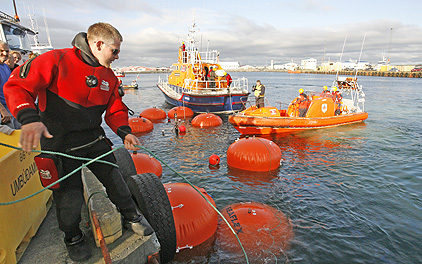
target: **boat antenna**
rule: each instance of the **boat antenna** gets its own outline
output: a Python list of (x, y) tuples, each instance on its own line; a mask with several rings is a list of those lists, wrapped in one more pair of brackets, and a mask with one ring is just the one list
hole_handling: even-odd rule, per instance
[(51, 48), (52, 46), (51, 39), (48, 26), (46, 17), (45, 13), (45, 9), (43, 8), (44, 23), (46, 28), (46, 32), (48, 40), (48, 43)]
[[(358, 61), (358, 63), (360, 63), (362, 54), (365, 41), (366, 37), (366, 33), (365, 33), (362, 44), (360, 53)], [(358, 70), (356, 66), (355, 71), (355, 77), (354, 77), (356, 80), (357, 76), (357, 72)]]
[(20, 19), (17, 13), (16, 3), (15, 0), (13, 0), (14, 9), (15, 13), (14, 19), (18, 22), (20, 22)]
[[(342, 51), (340, 57), (340, 63), (341, 65), (342, 58), (344, 51), (347, 38), (347, 34), (346, 34), (343, 45)], [(337, 78), (339, 73), (339, 69), (338, 67), (336, 74), (336, 80)]]
[(390, 28), (390, 38), (388, 52), (388, 57), (387, 64), (388, 62), (388, 67), (389, 69), (390, 61), (391, 50), (392, 38), (392, 34), (393, 28)]

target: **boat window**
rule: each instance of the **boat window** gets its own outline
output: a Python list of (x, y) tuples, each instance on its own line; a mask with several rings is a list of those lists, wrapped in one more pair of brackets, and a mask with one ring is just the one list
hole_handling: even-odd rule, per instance
[(27, 37), (26, 31), (23, 30), (15, 26), (3, 24), (2, 25), (3, 30), (6, 40), (8, 43), (11, 50), (24, 50), (28, 51), (31, 50), (29, 40)]

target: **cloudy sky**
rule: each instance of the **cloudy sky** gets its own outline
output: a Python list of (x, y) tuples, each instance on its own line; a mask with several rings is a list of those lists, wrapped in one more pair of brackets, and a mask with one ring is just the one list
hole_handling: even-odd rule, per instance
[[(199, 29), (197, 46), (204, 51), (207, 46), (220, 52), (220, 61), (237, 61), (244, 65), (269, 65), (272, 59), (276, 65), (292, 61), (298, 63), (305, 58), (316, 58), (319, 63), (323, 60), (339, 61), (345, 38), (346, 42), (342, 60), (358, 59), (364, 37), (365, 39), (361, 60), (375, 64), (385, 56), (390, 58), (392, 64), (411, 64), (422, 63), (422, 1), (361, 0), (346, 1), (340, 0), (261, 0), (257, 1), (241, 0), (176, 1), (164, 0), (147, 1), (139, 0), (28, 0), (24, 1), (16, 0), (19, 14), (23, 24), (29, 26), (28, 6), (39, 24), (40, 42), (47, 42), (43, 18), (43, 8), (46, 15), (53, 46), (57, 48), (69, 47), (74, 35), (82, 31), (86, 32), (89, 25), (99, 21), (108, 22), (117, 27), (124, 37), (120, 59), (113, 63), (114, 67), (137, 65), (152, 67), (170, 65), (177, 60), (178, 47), (187, 34), (194, 16)], [(2, 0), (1, 11), (14, 14), (12, 0)]]

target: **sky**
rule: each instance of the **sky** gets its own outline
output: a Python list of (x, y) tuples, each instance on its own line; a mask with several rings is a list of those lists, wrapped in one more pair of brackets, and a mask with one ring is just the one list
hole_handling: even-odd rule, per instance
[[(28, 13), (34, 14), (38, 25), (40, 43), (47, 43), (43, 12), (46, 18), (52, 42), (54, 48), (68, 48), (74, 36), (79, 32), (85, 32), (90, 25), (97, 22), (107, 22), (118, 28), (124, 39), (121, 48), (120, 58), (111, 65), (115, 67), (135, 66), (157, 67), (168, 66), (177, 61), (179, 46), (186, 37), (194, 17), (199, 30), (196, 34), (198, 50), (203, 51), (207, 49), (220, 51), (220, 61), (231, 62), (236, 61), (242, 65), (267, 66), (273, 61), (277, 64), (293, 62), (300, 64), (300, 60), (308, 58), (316, 58), (319, 65), (322, 61), (357, 60), (366, 61), (373, 65), (385, 57), (394, 65), (422, 63), (422, 1), (360, 0), (347, 1), (339, 0), (270, 0), (251, 1), (247, 0), (215, 0), (201, 1), (181, 0), (177, 1), (163, 0), (148, 1), (140, 0), (37, 0), (27, 1), (16, 0), (18, 12), (23, 25), (30, 26)], [(13, 0), (2, 0), (0, 11), (14, 15)]]

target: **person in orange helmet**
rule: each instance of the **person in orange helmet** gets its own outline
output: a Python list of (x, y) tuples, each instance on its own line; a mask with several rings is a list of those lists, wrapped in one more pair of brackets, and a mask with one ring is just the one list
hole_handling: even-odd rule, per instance
[(309, 100), (307, 96), (304, 92), (304, 89), (299, 89), (299, 95), (293, 105), (299, 105), (299, 117), (305, 117), (309, 106)]

